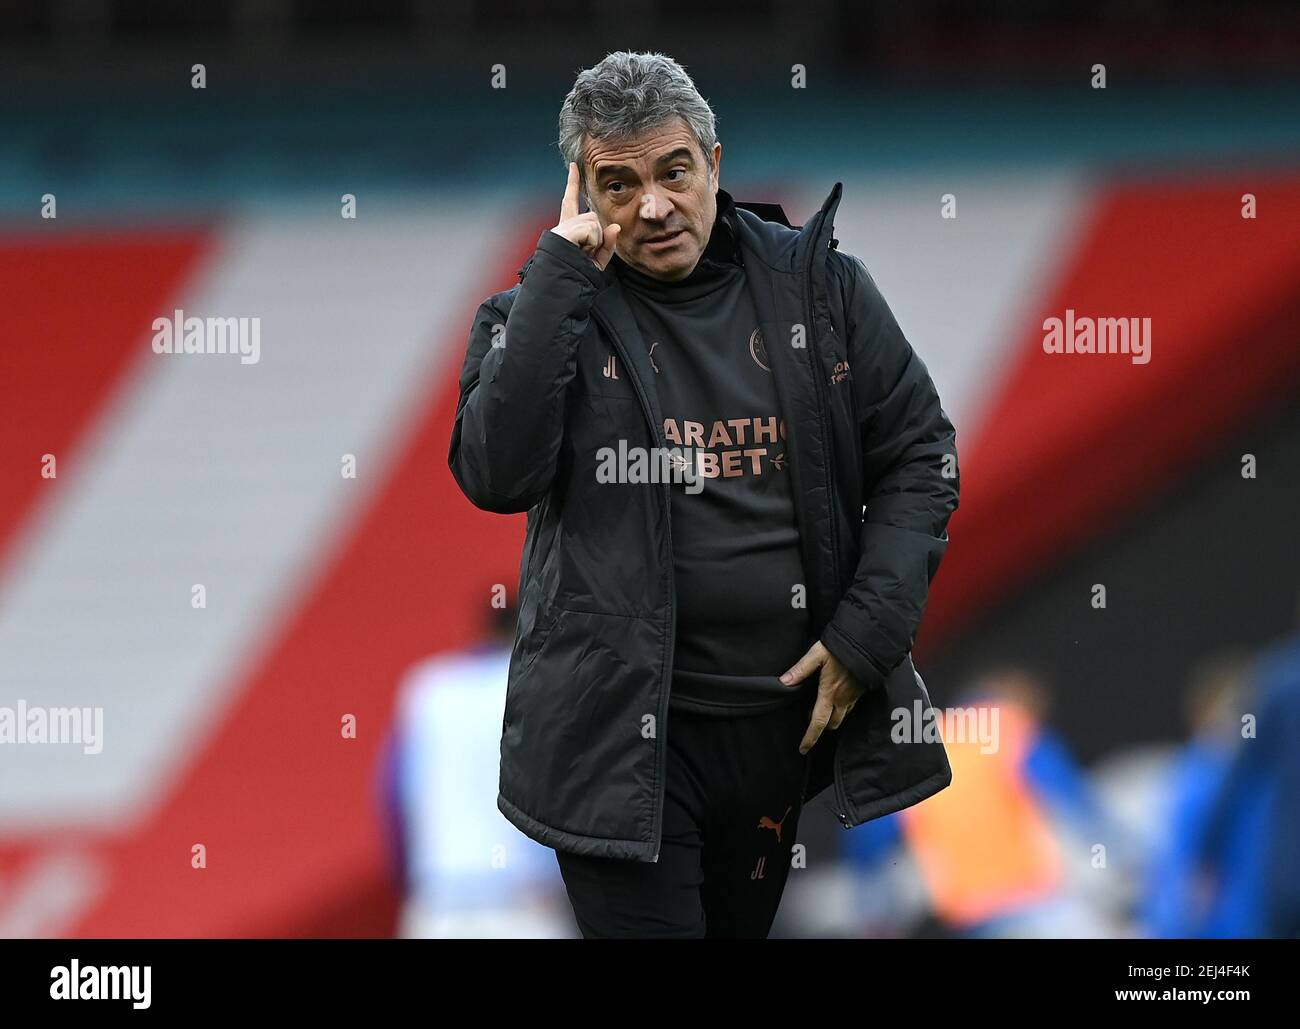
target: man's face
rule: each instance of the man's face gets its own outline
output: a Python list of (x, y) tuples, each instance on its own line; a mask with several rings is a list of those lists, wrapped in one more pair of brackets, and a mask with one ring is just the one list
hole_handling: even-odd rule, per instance
[(711, 160), (707, 162), (685, 121), (679, 118), (634, 138), (616, 141), (587, 139), (585, 168), (588, 202), (603, 226), (620, 225), (615, 251), (622, 260), (648, 276), (669, 281), (685, 278), (694, 269), (709, 240), (716, 215), (716, 202), (721, 156), (721, 143), (715, 143)]

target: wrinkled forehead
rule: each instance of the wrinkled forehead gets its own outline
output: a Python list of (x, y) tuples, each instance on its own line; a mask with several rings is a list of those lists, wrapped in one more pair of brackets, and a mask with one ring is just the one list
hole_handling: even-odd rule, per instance
[(633, 167), (644, 163), (650, 165), (674, 155), (685, 148), (694, 162), (707, 161), (701, 151), (700, 145), (684, 120), (679, 117), (666, 123), (629, 136), (594, 139), (589, 136), (584, 136), (583, 151), (585, 168), (593, 177), (599, 175), (602, 170), (616, 166)]

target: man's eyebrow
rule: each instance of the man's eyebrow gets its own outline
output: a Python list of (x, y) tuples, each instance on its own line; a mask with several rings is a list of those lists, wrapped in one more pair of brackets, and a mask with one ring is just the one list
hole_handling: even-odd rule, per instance
[[(693, 162), (694, 155), (688, 146), (681, 146), (662, 156), (656, 162), (656, 167), (661, 167), (667, 163), (671, 163), (684, 158)], [(627, 173), (632, 170), (626, 165), (605, 165), (600, 168), (595, 177), (598, 182), (602, 181), (609, 176), (617, 174)]]

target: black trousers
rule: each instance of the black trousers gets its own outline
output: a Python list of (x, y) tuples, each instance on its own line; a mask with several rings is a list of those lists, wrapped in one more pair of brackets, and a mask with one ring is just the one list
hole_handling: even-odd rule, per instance
[(674, 708), (669, 714), (665, 800), (659, 861), (652, 862), (582, 856), (557, 850), (557, 861), (583, 938), (765, 938), (770, 930), (788, 877), (811, 753), (801, 756), (797, 748), (808, 726), (813, 697), (804, 695), (774, 711), (724, 718)]

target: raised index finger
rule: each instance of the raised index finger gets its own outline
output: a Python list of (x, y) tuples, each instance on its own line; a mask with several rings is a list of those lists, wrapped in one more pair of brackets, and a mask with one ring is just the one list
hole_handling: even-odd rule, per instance
[(562, 222), (579, 215), (579, 178), (577, 162), (570, 162), (566, 188), (561, 208), (560, 221)]

